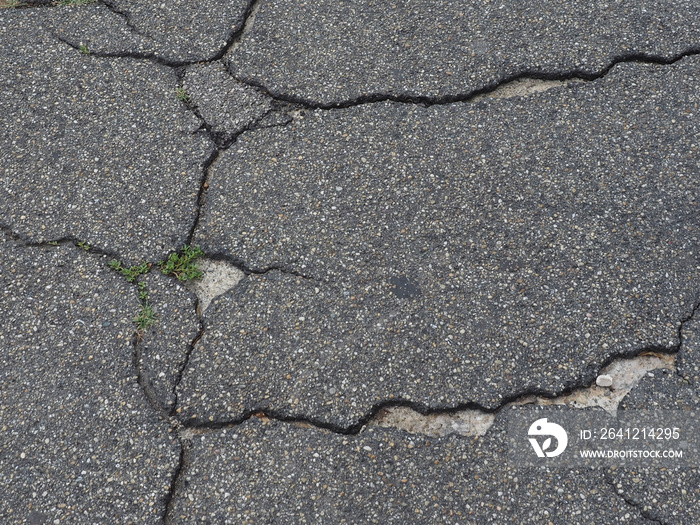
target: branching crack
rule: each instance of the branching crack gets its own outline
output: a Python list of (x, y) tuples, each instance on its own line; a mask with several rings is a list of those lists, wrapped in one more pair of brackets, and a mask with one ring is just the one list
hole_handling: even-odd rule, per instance
[[(212, 63), (224, 57), (231, 47), (240, 41), (244, 33), (249, 30), (256, 12), (259, 8), (258, 4), (260, 0), (251, 0), (243, 14), (243, 20), (238, 29), (231, 32), (224, 41), (224, 45), (215, 53), (203, 60), (181, 60), (162, 57), (155, 52), (143, 53), (131, 51), (108, 52), (110, 51), (91, 52), (92, 56), (103, 58), (129, 58), (149, 60), (159, 64), (171, 67), (179, 67), (188, 65)], [(120, 10), (109, 0), (101, 0), (102, 4), (112, 12), (124, 19), (128, 28), (136, 34), (150, 40), (155, 39), (151, 36), (142, 32), (136, 27), (128, 14)], [(71, 42), (56, 34), (52, 33), (55, 38), (79, 51), (80, 45)]]

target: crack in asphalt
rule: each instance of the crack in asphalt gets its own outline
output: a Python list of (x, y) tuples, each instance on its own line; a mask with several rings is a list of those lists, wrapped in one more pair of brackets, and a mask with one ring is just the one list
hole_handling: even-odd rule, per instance
[(408, 408), (424, 416), (431, 416), (442, 415), (453, 416), (459, 412), (470, 411), (483, 415), (493, 416), (510, 407), (531, 404), (533, 398), (539, 397), (548, 400), (553, 400), (571, 395), (578, 390), (590, 388), (595, 385), (595, 379), (601, 370), (620, 360), (628, 360), (646, 353), (661, 353), (675, 356), (679, 348), (675, 347), (664, 352), (659, 352), (659, 348), (639, 350), (632, 355), (615, 355), (608, 359), (605, 364), (596, 371), (592, 380), (583, 380), (556, 394), (538, 389), (526, 390), (505, 398), (498, 406), (492, 409), (488, 409), (474, 402), (463, 403), (447, 407), (433, 408), (408, 400), (395, 399), (381, 401), (374, 405), (357, 423), (347, 426), (341, 426), (311, 417), (301, 417), (285, 415), (284, 411), (270, 410), (259, 408), (247, 411), (240, 417), (232, 420), (194, 423), (188, 420), (179, 420), (182, 428), (195, 431), (212, 431), (239, 426), (252, 417), (260, 417), (281, 422), (295, 424), (343, 435), (356, 435), (362, 433), (368, 425), (379, 419), (384, 410), (402, 407)]
[[(190, 65), (212, 63), (224, 57), (232, 46), (240, 42), (243, 35), (250, 30), (250, 26), (259, 8), (259, 0), (251, 0), (245, 10), (243, 16), (243, 22), (238, 30), (233, 30), (224, 40), (224, 44), (218, 51), (207, 58), (195, 60), (182, 60), (163, 58), (156, 52), (142, 53), (130, 51), (108, 52), (110, 51), (90, 52), (91, 56), (102, 58), (130, 58), (147, 60), (170, 67), (180, 67)], [(124, 19), (127, 26), (133, 33), (150, 40), (156, 39), (139, 31), (130, 19), (129, 15), (119, 10), (108, 0), (100, 0), (100, 3), (112, 12)], [(75, 49), (80, 51), (80, 45), (56, 34), (55, 32), (51, 32), (53, 37)], [(55, 7), (46, 5), (41, 7)]]
[(611, 487), (613, 494), (623, 501), (629, 506), (639, 512), (641, 516), (652, 523), (659, 525), (670, 525), (670, 523), (663, 521), (652, 516), (649, 511), (645, 510), (643, 504), (637, 503), (627, 496), (622, 489), (618, 488), (612, 475), (606, 472), (603, 477), (603, 481)]
[[(256, 125), (272, 113), (279, 110), (277, 108), (273, 108), (267, 111), (261, 116), (254, 119), (241, 129), (232, 135), (229, 139), (225, 139), (214, 131), (202, 116), (194, 105), (187, 102), (187, 106), (202, 122), (202, 126), (198, 132), (204, 131), (216, 147), (209, 157), (203, 164), (203, 172), (199, 186), (195, 209), (195, 216), (186, 240), (185, 244), (191, 245), (200, 220), (201, 212), (205, 204), (211, 175), (211, 170), (219, 159), (222, 153), (237, 141), (238, 138), (246, 132), (256, 129)], [(266, 273), (252, 270), (246, 271), (242, 261), (232, 263), (247, 274), (252, 273)], [(286, 123), (277, 125), (283, 127)], [(266, 126), (269, 127), (278, 127), (276, 126)]]
[(325, 110), (346, 108), (375, 103), (390, 101), (399, 103), (429, 106), (473, 101), (475, 98), (490, 94), (515, 82), (526, 80), (555, 81), (564, 82), (569, 81), (590, 82), (603, 78), (617, 65), (628, 63), (634, 63), (664, 65), (671, 65), (685, 58), (700, 54), (700, 46), (692, 46), (684, 51), (668, 57), (643, 53), (630, 53), (613, 58), (608, 65), (596, 73), (587, 72), (577, 68), (568, 71), (554, 72), (540, 72), (524, 71), (494, 82), (482, 88), (458, 94), (438, 96), (400, 95), (381, 93), (371, 94), (343, 101), (328, 103), (322, 103), (299, 96), (275, 93), (262, 82), (249, 78), (232, 75), (235, 80), (243, 84), (260, 89), (262, 93), (275, 100), (297, 104), (309, 109), (320, 109)]
[(80, 249), (89, 254), (109, 257), (114, 258), (118, 258), (118, 254), (110, 249), (90, 244), (74, 236), (68, 235), (62, 236), (55, 239), (40, 241), (31, 241), (25, 236), (16, 232), (9, 226), (0, 222), (0, 230), (10, 239), (20, 244), (25, 247), (52, 247), (66, 245), (72, 245)]
[[(168, 414), (168, 416), (172, 417), (176, 414), (178, 398), (177, 393), (177, 388), (181, 381), (185, 371), (188, 367), (191, 355), (197, 344), (204, 334), (205, 330), (203, 319), (201, 315), (197, 314), (199, 324), (199, 328), (198, 332), (187, 348), (182, 366), (178, 370), (172, 391), (175, 397), (173, 405)], [(197, 300), (196, 309), (198, 311), (199, 300)]]
[[(394, 399), (377, 402), (357, 423), (347, 426), (340, 426), (310, 417), (290, 416), (281, 411), (258, 408), (244, 412), (240, 417), (232, 420), (194, 423), (189, 420), (179, 420), (184, 429), (209, 431), (236, 427), (252, 417), (262, 417), (282, 422), (302, 425), (339, 434), (353, 435), (361, 433), (367, 425), (380, 418), (382, 412), (388, 409), (406, 407), (424, 416), (446, 415), (450, 416), (462, 411), (471, 411), (484, 415), (495, 415), (511, 406), (530, 404), (533, 398), (540, 398), (549, 401), (572, 395), (581, 390), (593, 387), (600, 372), (618, 361), (628, 360), (648, 354), (657, 354), (675, 357), (681, 351), (683, 341), (682, 334), (684, 325), (691, 321), (700, 307), (700, 299), (695, 304), (690, 314), (679, 322), (678, 335), (678, 344), (668, 348), (653, 346), (622, 353), (612, 354), (597, 366), (591, 365), (584, 371), (581, 379), (572, 382), (560, 391), (552, 392), (541, 389), (526, 389), (506, 397), (495, 407), (490, 409), (474, 402), (468, 402), (446, 407), (432, 408), (410, 400)], [(249, 273), (267, 273), (263, 271)], [(173, 413), (177, 414), (177, 405)], [(238, 265), (242, 271), (246, 269)]]
[[(531, 80), (553, 82), (591, 82), (604, 78), (618, 65), (629, 63), (664, 65), (672, 65), (686, 58), (700, 54), (700, 45), (691, 46), (681, 52), (668, 56), (640, 52), (623, 54), (611, 59), (608, 65), (596, 72), (590, 72), (577, 68), (564, 71), (543, 72), (526, 70), (493, 82), (483, 87), (463, 93), (439, 96), (400, 95), (385, 93), (376, 93), (342, 101), (325, 104), (299, 96), (276, 93), (262, 82), (254, 79), (237, 76), (230, 71), (230, 61), (226, 59), (226, 55), (239, 44), (246, 33), (251, 29), (256, 15), (260, 8), (260, 0), (251, 0), (244, 13), (244, 20), (239, 30), (232, 33), (220, 51), (208, 59), (187, 61), (169, 60), (158, 57), (153, 53), (122, 52), (118, 53), (100, 52), (89, 54), (101, 58), (130, 58), (148, 60), (174, 68), (197, 64), (210, 64), (221, 59), (232, 78), (242, 84), (255, 88), (263, 95), (277, 102), (291, 104), (310, 110), (318, 109), (323, 110), (341, 109), (388, 101), (405, 104), (429, 106), (469, 102), (473, 102), (524, 80)], [(80, 52), (80, 45), (69, 41), (53, 32), (53, 37)], [(106, 3), (110, 0), (100, 0)]]
[[(189, 461), (189, 444), (187, 433), (206, 432), (235, 427), (254, 417), (273, 420), (339, 434), (352, 435), (360, 434), (383, 410), (396, 407), (407, 407), (424, 415), (449, 414), (464, 410), (474, 410), (484, 414), (495, 414), (532, 396), (539, 396), (551, 399), (565, 396), (574, 391), (592, 385), (599, 371), (617, 360), (630, 358), (651, 351), (675, 356), (683, 346), (683, 326), (692, 320), (700, 305), (698, 301), (687, 318), (681, 320), (678, 329), (678, 345), (668, 348), (652, 347), (624, 354), (611, 355), (595, 369), (592, 364), (583, 374), (583, 378), (555, 394), (537, 389), (520, 392), (504, 399), (498, 406), (491, 410), (472, 402), (457, 405), (453, 407), (435, 409), (407, 400), (380, 401), (357, 423), (346, 427), (338, 426), (306, 417), (290, 417), (279, 411), (251, 410), (235, 420), (195, 424), (177, 419), (177, 388), (189, 363), (191, 355), (205, 332), (203, 316), (199, 314), (199, 331), (188, 347), (183, 365), (179, 368), (173, 392), (176, 397), (172, 409), (165, 413), (145, 379), (141, 364), (138, 329), (133, 336), (134, 351), (132, 364), (137, 370), (138, 383), (149, 403), (169, 420), (177, 433), (180, 446), (180, 457), (165, 498), (163, 522), (167, 524), (172, 520), (172, 506), (178, 490), (184, 482), (184, 477)], [(671, 57), (641, 54), (631, 54), (616, 58), (599, 73), (587, 73), (577, 69), (560, 73), (541, 73), (523, 72), (485, 87), (465, 93), (439, 97), (390, 95), (379, 93), (330, 104), (323, 104), (301, 97), (272, 93), (262, 82), (230, 76), (239, 82), (254, 87), (277, 102), (287, 103), (308, 109), (332, 110), (388, 101), (429, 106), (473, 101), (477, 97), (489, 94), (519, 80), (530, 79), (562, 82), (576, 80), (589, 82), (603, 78), (617, 65), (627, 63), (670, 65), (688, 57), (700, 54), (700, 47), (694, 47)], [(190, 245), (199, 224), (201, 213), (206, 200), (211, 171), (222, 154), (244, 133), (255, 130), (264, 119), (274, 112), (284, 110), (277, 107), (269, 110), (227, 140), (215, 133), (193, 104), (187, 106), (202, 122), (202, 130), (217, 147), (204, 163), (197, 197), (196, 214), (187, 238)], [(244, 22), (239, 30), (232, 32), (223, 48), (212, 57), (203, 61), (175, 61), (159, 58), (153, 53), (90, 53), (94, 57), (146, 59), (174, 68), (199, 63), (210, 63), (221, 59), (238, 44), (252, 25), (260, 5), (260, 0), (251, 0), (244, 14)], [(318, 280), (277, 263), (260, 268), (250, 267), (243, 260), (214, 253), (213, 258), (225, 259), (248, 275), (263, 275), (272, 271), (278, 271), (314, 281)], [(10, 238), (24, 245), (45, 247), (70, 244), (82, 249), (83, 242), (71, 236), (65, 236), (52, 241), (30, 242), (4, 224), (0, 224), (0, 231)], [(614, 479), (606, 476), (605, 481), (626, 504), (640, 512), (644, 518), (654, 523), (665, 525), (663, 521), (652, 517), (642, 504), (636, 503), (617, 488)], [(126, 24), (135, 34), (152, 39), (134, 27), (127, 13), (121, 12), (109, 0), (102, 0), (101, 3), (114, 13), (124, 18)], [(90, 246), (86, 253), (103, 256), (116, 257), (116, 253), (105, 248)], [(57, 40), (80, 52), (80, 47), (55, 34)], [(27, 7), (53, 7), (53, 5), (37, 3)], [(268, 127), (285, 126), (287, 122)]]
[(110, 11), (116, 15), (122, 18), (129, 29), (134, 33), (149, 40), (155, 40), (151, 36), (147, 34), (142, 32), (135, 26), (131, 20), (129, 13), (121, 10), (110, 0), (99, 0), (99, 4), (103, 5)]
[(176, 493), (183, 482), (182, 478), (189, 463), (189, 442), (178, 433), (178, 440), (180, 447), (180, 454), (179, 459), (171, 480), (168, 490), (164, 499), (164, 512), (162, 518), (162, 524), (167, 525), (171, 523), (171, 515), (173, 511), (172, 506), (174, 503)]
[[(678, 344), (669, 348), (651, 347), (622, 354), (611, 355), (597, 367), (590, 366), (580, 381), (573, 382), (565, 388), (555, 393), (539, 389), (524, 390), (504, 398), (498, 406), (490, 409), (473, 402), (462, 403), (447, 407), (433, 408), (408, 400), (385, 400), (376, 404), (355, 424), (344, 427), (307, 417), (297, 417), (285, 415), (283, 411), (254, 409), (246, 412), (240, 417), (233, 420), (212, 422), (204, 422), (195, 424), (177, 419), (177, 389), (188, 366), (192, 353), (206, 331), (204, 316), (197, 312), (200, 329), (188, 347), (184, 361), (178, 372), (173, 391), (175, 402), (169, 411), (163, 408), (147, 383), (141, 364), (139, 331), (135, 329), (132, 339), (134, 350), (132, 363), (137, 372), (138, 381), (149, 404), (163, 416), (169, 418), (174, 425), (190, 430), (211, 431), (238, 426), (252, 417), (262, 417), (288, 423), (301, 425), (340, 434), (352, 435), (361, 433), (368, 425), (379, 419), (382, 412), (388, 409), (406, 407), (424, 416), (446, 415), (450, 416), (463, 411), (472, 411), (485, 415), (494, 415), (510, 406), (530, 403), (533, 397), (540, 397), (547, 400), (553, 400), (571, 395), (576, 391), (592, 387), (599, 372), (617, 361), (626, 360), (650, 353), (676, 356), (682, 347), (683, 341), (683, 327), (693, 320), (700, 307), (700, 298), (688, 316), (680, 321), (678, 329)], [(56, 241), (28, 242), (6, 225), (0, 223), (0, 230), (6, 236), (27, 247), (53, 247), (63, 245), (71, 245), (93, 256), (115, 256), (114, 252), (92, 247), (86, 250), (80, 240), (70, 237), (66, 237)], [(212, 259), (225, 260), (240, 270), (246, 275), (262, 275), (272, 271), (278, 271), (318, 282), (317, 279), (286, 269), (281, 265), (271, 265), (261, 269), (248, 267), (242, 260), (229, 257), (213, 255)], [(132, 283), (136, 289), (138, 294), (138, 283)]]

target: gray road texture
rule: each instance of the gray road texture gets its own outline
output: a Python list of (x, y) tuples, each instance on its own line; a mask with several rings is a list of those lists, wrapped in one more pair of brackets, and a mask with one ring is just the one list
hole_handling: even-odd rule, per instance
[(0, 372), (0, 470), (3, 488), (0, 503), (1, 523), (112, 523), (159, 523), (179, 459), (180, 446), (167, 421), (162, 419), (148, 402), (136, 380), (136, 371), (132, 364), (133, 316), (139, 301), (128, 285), (105, 265), (104, 257), (89, 255), (70, 245), (31, 248), (3, 238), (0, 244), (4, 256), (0, 265), (1, 298), (3, 306), (2, 365)]
[(696, 163), (697, 153), (698, 58), (692, 57), (670, 66), (625, 64), (599, 81), (569, 86), (521, 99), (422, 107), (389, 101), (330, 111), (317, 110), (286, 126), (250, 132), (224, 153), (211, 171), (207, 198), (194, 240), (207, 251), (241, 259), (257, 272), (274, 265), (305, 278), (276, 271), (257, 276), (217, 304), (207, 318), (208, 330), (194, 352), (180, 387), (183, 414), (195, 419), (234, 420), (247, 411), (264, 409), (347, 427), (357, 423), (372, 407), (387, 399), (407, 400), (429, 408), (455, 407), (467, 399), (490, 409), (525, 391), (559, 392), (588, 379), (614, 354), (677, 346), (680, 323), (694, 310), (700, 273)]
[[(505, 410), (535, 394), (554, 397), (594, 383), (599, 369), (617, 359), (651, 351), (674, 354), (677, 368), (649, 373), (626, 396), (618, 410), (667, 409), (694, 416), (700, 405), (700, 281), (699, 160), (700, 8), (696, 2), (424, 2), (289, 2), (285, 0), (155, 2), (108, 0), (64, 7), (41, 1), (0, 11), (0, 248), (0, 301), (0, 522), (11, 524), (98, 523), (553, 523), (698, 524), (700, 475), (693, 465), (664, 470), (612, 464), (598, 469), (556, 467), (526, 473), (508, 461)], [(496, 414), (495, 423), (483, 436), (451, 434), (436, 438), (367, 424), (383, 408), (398, 405), (447, 416), (458, 407)], [(213, 282), (237, 268), (246, 274), (205, 308), (186, 283), (160, 273), (161, 262), (187, 245), (200, 245), (208, 259), (230, 265)]]

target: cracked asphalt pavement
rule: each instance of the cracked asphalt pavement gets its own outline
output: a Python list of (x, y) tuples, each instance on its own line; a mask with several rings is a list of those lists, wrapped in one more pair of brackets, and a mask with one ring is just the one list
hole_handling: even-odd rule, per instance
[[(524, 468), (518, 458), (549, 450), (550, 442), (513, 444), (510, 414), (542, 421), (541, 401), (617, 386), (600, 372), (622, 360), (665, 354), (671, 365), (644, 372), (618, 405), (617, 416), (657, 410), (696, 423), (700, 404), (700, 9), (697, 1), (497, 2), (219, 0), (170, 2), (99, 0), (91, 2), (0, 2), (0, 248), (0, 295), (4, 316), (0, 328), (0, 524), (140, 523), (552, 523), (700, 524), (700, 453), (681, 439), (685, 458), (670, 469), (616, 460), (594, 466), (567, 463), (567, 456), (549, 457), (545, 468)], [(440, 435), (421, 433), (421, 424), (377, 423), (397, 406), (442, 418)], [(565, 403), (557, 408), (570, 419), (588, 409)], [(466, 411), (490, 421), (485, 427), (470, 427)], [(204, 251), (198, 262), (187, 262), (188, 246)], [(579, 442), (569, 428), (569, 451)]]

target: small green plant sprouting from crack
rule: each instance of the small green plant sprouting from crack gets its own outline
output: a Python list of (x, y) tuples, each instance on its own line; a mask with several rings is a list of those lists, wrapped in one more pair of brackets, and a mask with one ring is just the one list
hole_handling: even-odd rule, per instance
[(90, 54), (90, 53), (86, 45), (82, 44), (79, 47), (79, 51), (83, 54)]
[(144, 282), (140, 282), (136, 285), (138, 286), (139, 294), (139, 299), (142, 301), (147, 301), (148, 299), (148, 294), (146, 289), (146, 285)]
[(147, 274), (150, 270), (150, 265), (145, 262), (140, 265), (136, 265), (128, 268), (124, 267), (118, 260), (114, 259), (109, 264), (110, 268), (111, 268), (119, 273), (130, 283), (134, 283), (139, 275)]
[[(153, 309), (147, 301), (148, 300), (142, 300), (142, 306), (141, 310), (134, 320), (136, 323), (140, 331), (143, 331), (154, 323), (155, 323), (156, 319), (155, 313)], [(138, 294), (141, 296), (142, 291)]]
[(85, 242), (79, 242), (77, 243), (78, 247), (79, 247), (86, 251), (89, 251), (91, 248), (89, 244)]
[(197, 246), (193, 248), (185, 244), (181, 253), (174, 253), (169, 256), (167, 260), (160, 263), (161, 272), (166, 275), (170, 275), (174, 276), (181, 281), (187, 281), (201, 278), (203, 274), (198, 266), (197, 259), (203, 256), (204, 252)]
[(118, 260), (114, 259), (109, 264), (110, 268), (116, 271), (126, 279), (130, 283), (136, 283), (138, 290), (138, 295), (141, 305), (141, 309), (138, 315), (133, 319), (137, 325), (139, 332), (142, 332), (156, 321), (156, 316), (154, 311), (148, 300), (148, 292), (146, 287), (146, 283), (141, 281), (137, 282), (138, 277), (149, 272), (151, 265), (145, 262), (139, 265), (135, 265), (127, 268), (122, 265)]
[(137, 282), (139, 300), (141, 303), (141, 310), (134, 320), (135, 321), (140, 332), (142, 332), (151, 325), (155, 323), (156, 319), (155, 313), (148, 301), (148, 293), (145, 282)]
[(57, 246), (59, 245), (58, 241), (47, 241), (47, 244), (53, 246)]
[(176, 97), (179, 101), (186, 102), (184, 103), (189, 102), (190, 98), (190, 96), (184, 88), (180, 87), (176, 89)]

